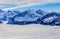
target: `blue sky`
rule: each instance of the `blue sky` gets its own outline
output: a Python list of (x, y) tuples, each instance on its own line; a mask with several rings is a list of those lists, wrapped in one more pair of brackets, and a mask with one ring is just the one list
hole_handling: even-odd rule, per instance
[(17, 8), (18, 11), (20, 9), (21, 11), (26, 10), (30, 10), (28, 9), (33, 10), (38, 10), (38, 9), (48, 12), (60, 12), (60, 3), (48, 3), (50, 4), (39, 5), (27, 7), (22, 8)]
[(37, 8), (45, 11), (48, 12), (60, 12), (60, 3), (51, 3), (53, 4), (49, 3), (51, 4), (40, 5), (36, 6), (36, 8), (39, 7)]
[(60, 0), (0, 0), (0, 8), (5, 8), (3, 10), (16, 9), (20, 9), (22, 12), (22, 10), (33, 9), (35, 10), (40, 9), (47, 12), (53, 12), (51, 11), (56, 12), (54, 11), (59, 12), (60, 12)]

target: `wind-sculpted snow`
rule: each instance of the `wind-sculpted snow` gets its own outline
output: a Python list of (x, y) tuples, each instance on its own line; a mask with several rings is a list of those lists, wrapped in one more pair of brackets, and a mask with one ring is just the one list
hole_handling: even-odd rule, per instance
[(58, 13), (53, 12), (49, 13), (46, 12), (41, 10), (35, 10), (37, 11), (31, 10), (27, 10), (22, 12), (18, 11), (10, 10), (6, 11), (6, 12), (2, 10), (0, 10), (0, 23), (3, 23), (3, 21), (8, 21), (7, 25), (8, 24), (15, 24), (20, 25), (33, 24), (37, 24), (50, 25), (60, 25), (60, 14)]

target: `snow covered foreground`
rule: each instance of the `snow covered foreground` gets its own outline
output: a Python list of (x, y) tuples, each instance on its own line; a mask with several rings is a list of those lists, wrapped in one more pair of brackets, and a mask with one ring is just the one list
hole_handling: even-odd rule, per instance
[(60, 39), (60, 27), (58, 26), (52, 26), (40, 25), (36, 24), (26, 25), (10, 25), (4, 24), (0, 24), (0, 39)]

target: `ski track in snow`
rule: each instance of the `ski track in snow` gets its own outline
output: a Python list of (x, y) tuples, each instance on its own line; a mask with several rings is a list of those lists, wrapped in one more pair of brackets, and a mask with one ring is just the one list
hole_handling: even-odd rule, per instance
[(44, 25), (33, 24), (27, 25), (8, 25), (4, 23), (5, 24), (0, 24), (0, 39), (60, 39), (60, 27), (58, 26), (50, 26), (46, 25), (48, 26)]

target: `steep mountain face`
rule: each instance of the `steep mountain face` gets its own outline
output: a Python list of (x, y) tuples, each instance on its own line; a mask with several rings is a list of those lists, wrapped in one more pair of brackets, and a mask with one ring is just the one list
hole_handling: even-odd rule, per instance
[(9, 20), (9, 18), (11, 18), (17, 15), (19, 12), (15, 11), (10, 11), (10, 10), (6, 12), (5, 11), (5, 15), (7, 19), (5, 20)]
[(60, 25), (60, 14), (56, 13), (49, 13), (47, 14), (41, 18), (41, 24), (48, 25)]
[(10, 11), (10, 10), (6, 12), (5, 12), (2, 10), (0, 10), (0, 23), (2, 23), (4, 21), (8, 21), (7, 25), (8, 24), (19, 24), (19, 25), (23, 24), (21, 25), (26, 24), (37, 24), (50, 25), (60, 25), (60, 14), (58, 13), (53, 12), (49, 13), (45, 12), (41, 10), (35, 10), (37, 11), (31, 10), (27, 10), (23, 12), (17, 11)]
[[(28, 10), (26, 11), (25, 11), (21, 13), (20, 13), (9, 20), (8, 24), (12, 22), (9, 22), (13, 20), (13, 22), (17, 22), (17, 24), (21, 22), (25, 21), (23, 24), (25, 23), (26, 24), (25, 22), (32, 22), (35, 21), (33, 22), (37, 21), (37, 19), (42, 17), (43, 15), (43, 13), (41, 11), (42, 14), (35, 13), (37, 12), (33, 10)], [(27, 24), (28, 24), (29, 23), (27, 23)]]

